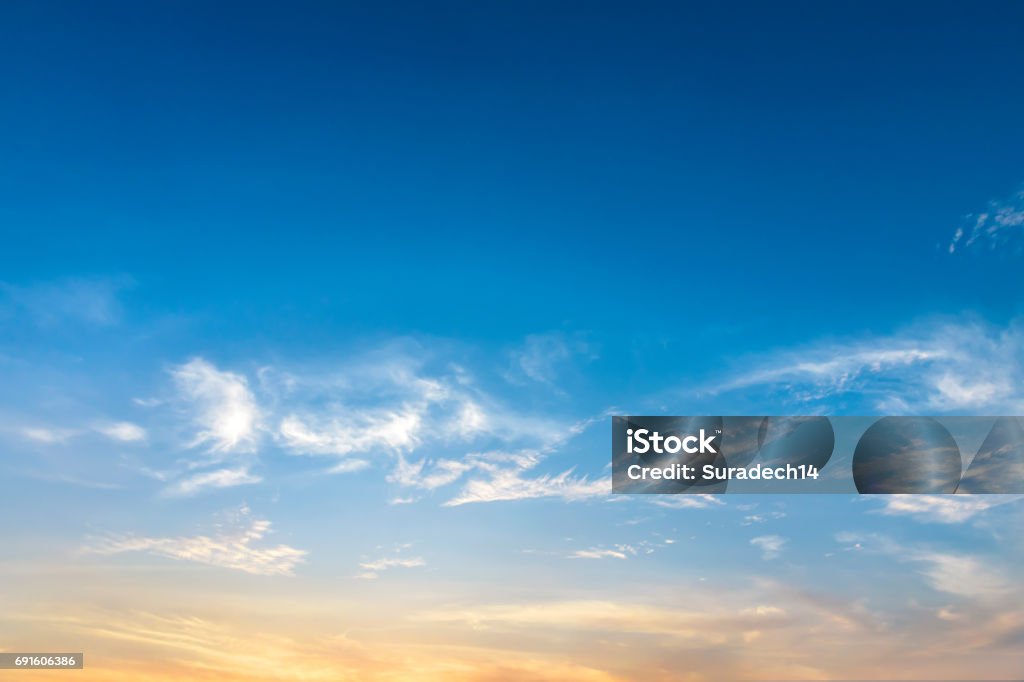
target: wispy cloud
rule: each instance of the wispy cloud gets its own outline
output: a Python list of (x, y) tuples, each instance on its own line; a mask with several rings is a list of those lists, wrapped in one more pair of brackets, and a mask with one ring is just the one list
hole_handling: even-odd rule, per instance
[(475, 385), (464, 368), (451, 366), (440, 372), (429, 374), (418, 360), (394, 350), (392, 355), (378, 353), (362, 358), (360, 362), (338, 368), (328, 377), (291, 373), (286, 377), (287, 389), (277, 400), (276, 410), (283, 413), (275, 432), (276, 441), (291, 454), (343, 457), (354, 454), (385, 453), (401, 464), (400, 458), (425, 446), (491, 440), (510, 442), (561, 437), (562, 424), (552, 419), (519, 413)]
[(20, 285), (0, 282), (0, 312), (5, 308), (11, 311), (24, 314), (40, 326), (51, 327), (64, 322), (74, 322), (100, 326), (110, 326), (119, 322), (122, 314), (122, 309), (119, 299), (119, 293), (131, 284), (127, 278), (114, 279), (104, 278), (71, 278), (57, 281)]
[(529, 473), (544, 458), (539, 452), (527, 450), (516, 453), (483, 453), (470, 457), (474, 469), (479, 471), (481, 475), (468, 481), (454, 497), (445, 502), (444, 506), (458, 506), (470, 503), (491, 502), (543, 498), (556, 498), (568, 501), (576, 501), (597, 497), (608, 497), (611, 493), (611, 483), (609, 478), (591, 479), (585, 476), (575, 475), (572, 468), (557, 474), (541, 474), (533, 475)]
[(956, 554), (937, 552), (917, 551), (909, 554), (908, 559), (925, 564), (922, 573), (934, 590), (968, 598), (997, 598), (1010, 592), (1010, 583), (999, 571), (977, 558), (963, 554)]
[[(444, 359), (438, 361), (414, 344), (395, 343), (366, 354), (353, 356), (335, 366), (265, 367), (251, 373), (220, 367), (200, 356), (168, 368), (169, 384), (156, 400), (146, 401), (146, 426), (123, 420), (95, 420), (86, 428), (58, 429), (42, 424), (21, 432), (22, 437), (55, 445), (89, 431), (123, 443), (166, 442), (166, 416), (170, 416), (183, 436), (178, 443), (186, 451), (172, 464), (160, 464), (165, 496), (190, 496), (208, 490), (261, 483), (260, 459), (275, 450), (299, 457), (322, 458), (328, 465), (314, 464), (318, 471), (339, 475), (375, 468), (397, 487), (431, 491), (460, 486), (444, 498), (448, 507), (477, 502), (539, 498), (576, 500), (609, 495), (611, 486), (605, 476), (577, 472), (574, 467), (549, 467), (549, 458), (602, 417), (580, 420), (517, 408), (480, 385), (468, 369)], [(410, 498), (398, 492), (396, 499)]]
[(19, 430), (21, 436), (29, 440), (47, 444), (57, 444), (92, 434), (99, 434), (112, 440), (124, 443), (138, 442), (146, 439), (147, 435), (145, 428), (131, 422), (98, 422), (86, 427), (62, 427), (47, 425), (39, 425), (24, 427)]
[(906, 515), (923, 522), (933, 523), (954, 524), (967, 522), (989, 510), (999, 506), (1024, 500), (1024, 495), (987, 495), (983, 496), (971, 495), (889, 495), (881, 499), (883, 506), (882, 513), (893, 516)]
[(420, 556), (407, 556), (403, 553), (411, 548), (411, 544), (397, 545), (389, 555), (360, 562), (361, 572), (356, 574), (354, 578), (365, 580), (376, 580), (382, 572), (397, 568), (404, 569), (416, 568), (426, 566), (426, 561)]
[(397, 567), (404, 568), (410, 568), (423, 566), (427, 564), (424, 559), (420, 557), (405, 558), (399, 557), (391, 557), (389, 558), (383, 558), (359, 564), (364, 569), (378, 572)]
[(788, 544), (788, 539), (777, 535), (766, 535), (753, 538), (749, 543), (761, 550), (762, 558), (766, 560), (772, 560), (777, 558), (781, 555), (783, 548)]
[(370, 468), (371, 464), (369, 461), (362, 459), (345, 459), (327, 470), (327, 473), (336, 474), (344, 474), (358, 472)]
[(741, 370), (707, 390), (710, 395), (731, 394), (741, 390), (757, 398), (756, 389), (766, 390), (765, 400), (834, 406), (837, 399), (861, 409), (899, 413), (987, 412), (992, 413), (1014, 413), (1024, 408), (1024, 326), (1017, 320), (1002, 328), (980, 322), (940, 321), (921, 324), (891, 335), (846, 341), (826, 341), (764, 355), (753, 360), (751, 369)]
[[(384, 349), (327, 373), (278, 373), (273, 379), (273, 411), (282, 413), (274, 440), (290, 454), (337, 457), (337, 471), (347, 471), (346, 459), (358, 456), (359, 461), (384, 458), (391, 463), (386, 479), (400, 486), (431, 491), (465, 481), (463, 489), (446, 503), (451, 506), (475, 502), (546, 497), (574, 499), (608, 493), (608, 483), (575, 475), (572, 470), (534, 475), (537, 465), (591, 422), (568, 421), (516, 411), (476, 384), (473, 376), (463, 367), (446, 362), (439, 371), (429, 372), (423, 361), (407, 354), (405, 347)], [(432, 456), (418, 452), (450, 452), (465, 447), (465, 455)], [(477, 444), (510, 449), (481, 451), (470, 449)]]
[(884, 535), (844, 532), (836, 534), (836, 540), (851, 550), (888, 555), (900, 562), (922, 564), (921, 574), (931, 588), (937, 591), (970, 599), (997, 600), (1013, 591), (1012, 583), (991, 561), (963, 552), (954, 553), (898, 542)]
[(747, 526), (765, 523), (770, 520), (777, 520), (786, 517), (786, 513), (779, 511), (768, 511), (762, 513), (746, 515), (741, 523), (742, 526)]
[(579, 334), (571, 335), (561, 332), (550, 332), (543, 334), (533, 334), (526, 337), (521, 347), (512, 352), (510, 366), (507, 378), (514, 383), (525, 380), (554, 386), (567, 364), (576, 356), (592, 360), (597, 357), (592, 345)]
[(591, 548), (578, 550), (569, 555), (569, 558), (576, 559), (598, 559), (611, 558), (624, 560), (637, 554), (636, 549), (630, 545), (616, 545), (614, 549), (602, 548)]
[(147, 436), (146, 430), (142, 427), (131, 422), (114, 422), (97, 424), (93, 427), (96, 431), (113, 440), (123, 442), (136, 442), (145, 440)]
[(36, 426), (22, 428), (20, 432), (23, 437), (29, 440), (40, 443), (49, 444), (63, 443), (77, 434), (78, 430)]
[(209, 489), (218, 489), (259, 483), (263, 480), (260, 476), (252, 474), (246, 466), (234, 468), (225, 468), (193, 474), (176, 481), (164, 490), (164, 494), (171, 497), (180, 496), (190, 496)]
[(88, 538), (85, 552), (109, 556), (129, 552), (141, 552), (174, 559), (190, 561), (262, 575), (293, 575), (295, 567), (304, 561), (308, 552), (285, 545), (262, 547), (260, 543), (271, 530), (271, 521), (253, 518), (249, 509), (243, 506), (239, 511), (231, 516), (227, 525), (212, 535), (165, 537), (149, 537), (130, 534)]
[(1024, 189), (1006, 199), (1000, 201), (992, 200), (984, 211), (966, 216), (964, 225), (957, 228), (948, 247), (948, 253), (953, 254), (959, 249), (965, 249), (977, 245), (984, 245), (991, 249), (995, 249), (1007, 246), (1019, 246), (1024, 238)]

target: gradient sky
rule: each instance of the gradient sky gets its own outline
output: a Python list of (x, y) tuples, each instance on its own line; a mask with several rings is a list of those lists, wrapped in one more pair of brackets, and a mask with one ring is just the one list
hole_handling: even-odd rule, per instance
[[(86, 652), (85, 680), (582, 679), (1003, 679), (1024, 677), (1024, 507), (1016, 497), (610, 496), (609, 414), (1024, 414), (1024, 6), (1019, 3), (223, 3), (7, 2), (0, 14), (0, 461), (0, 650)], [(67, 679), (72, 673), (21, 673), (17, 679)]]

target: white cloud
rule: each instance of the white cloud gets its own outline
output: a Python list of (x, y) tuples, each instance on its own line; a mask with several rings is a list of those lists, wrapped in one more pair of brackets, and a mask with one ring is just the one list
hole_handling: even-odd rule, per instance
[(258, 483), (262, 481), (261, 477), (254, 475), (245, 467), (226, 468), (195, 474), (176, 482), (165, 490), (165, 494), (169, 496), (189, 496), (208, 489), (217, 489)]
[(754, 538), (749, 543), (761, 550), (763, 559), (768, 560), (776, 559), (780, 556), (783, 549), (788, 542), (788, 539), (777, 535), (767, 535)]
[(628, 558), (627, 552), (619, 549), (608, 549), (590, 548), (592, 549), (578, 550), (569, 555), (569, 558), (578, 559), (595, 559), (612, 558), (624, 560)]
[(890, 556), (903, 563), (915, 563), (925, 565), (920, 573), (933, 590), (975, 600), (996, 600), (1014, 590), (1011, 583), (996, 566), (980, 557), (961, 552), (956, 554), (899, 542), (882, 535), (843, 532), (836, 535), (836, 541), (845, 544), (848, 551), (862, 551)]
[(94, 425), (95, 430), (113, 440), (124, 442), (136, 442), (145, 440), (147, 436), (146, 430), (142, 427), (136, 424), (129, 422), (116, 422), (114, 423)]
[(741, 523), (742, 526), (747, 526), (765, 523), (770, 520), (778, 520), (786, 517), (786, 512), (773, 511), (763, 513), (746, 515)]
[[(378, 578), (382, 572), (395, 568), (414, 568), (421, 567), (426, 565), (426, 561), (421, 557), (390, 556), (372, 560), (365, 561), (360, 563), (360, 568), (364, 570), (354, 576), (359, 579), (372, 580)], [(398, 549), (399, 552), (409, 547), (404, 545)]]
[(64, 443), (74, 438), (78, 438), (93, 432), (119, 442), (138, 442), (146, 439), (146, 430), (139, 425), (129, 422), (99, 422), (87, 428), (68, 428), (48, 426), (35, 426), (18, 429), (19, 434), (27, 439), (42, 443), (51, 444)]
[(270, 521), (252, 518), (248, 507), (244, 507), (232, 518), (230, 526), (213, 535), (165, 537), (149, 537), (134, 535), (113, 535), (90, 539), (85, 551), (103, 555), (111, 555), (129, 552), (142, 552), (174, 559), (192, 561), (219, 567), (238, 570), (257, 575), (293, 575), (295, 567), (305, 560), (306, 551), (283, 545), (264, 547), (258, 546), (271, 529)]
[[(527, 477), (522, 474), (587, 427), (593, 420), (575, 423), (517, 412), (481, 389), (464, 367), (448, 364), (440, 374), (428, 374), (423, 363), (391, 348), (361, 358), (334, 371), (283, 374), (272, 370), (261, 372), (261, 383), (274, 394), (270, 410), (282, 414), (274, 434), (278, 444), (292, 454), (344, 458), (360, 454), (360, 459), (387, 458), (393, 462), (387, 480), (402, 486), (435, 491), (470, 476), (472, 480), (449, 504), (530, 497), (558, 497), (573, 499), (606, 492), (605, 482), (594, 482), (566, 471), (545, 476)], [(414, 455), (418, 452), (449, 452), (460, 445), (479, 442), (489, 446), (520, 448), (518, 457), (503, 459), (493, 453), (470, 452), (461, 456)]]
[(568, 501), (576, 501), (590, 498), (611, 496), (611, 483), (609, 478), (590, 479), (585, 476), (575, 476), (572, 468), (557, 474), (525, 475), (541, 461), (542, 455), (536, 451), (525, 451), (517, 453), (483, 453), (471, 457), (475, 469), (480, 471), (484, 476), (467, 481), (457, 495), (446, 502), (443, 506), (458, 506), (470, 503), (504, 501), (540, 498), (556, 498)]
[(397, 567), (404, 568), (409, 568), (418, 567), (426, 565), (425, 560), (421, 557), (412, 557), (408, 558), (402, 557), (387, 557), (365, 562), (360, 564), (361, 567), (367, 570), (378, 572)]
[(398, 410), (375, 410), (352, 414), (346, 423), (336, 418), (323, 418), (311, 415), (304, 416), (290, 415), (281, 420), (278, 432), (280, 440), (285, 447), (299, 454), (319, 454), (344, 455), (354, 452), (364, 452), (377, 448), (384, 448), (394, 451), (408, 451), (420, 444), (420, 434), (423, 428), (423, 417), (419, 407), (407, 406)]
[(961, 554), (957, 555), (937, 552), (915, 552), (909, 556), (914, 561), (928, 565), (922, 572), (933, 589), (950, 594), (970, 598), (994, 598), (1007, 593), (1011, 585), (1000, 573), (977, 558)]
[(834, 405), (837, 398), (856, 402), (854, 408), (901, 413), (928, 413), (967, 412), (1012, 414), (1024, 409), (1024, 325), (1016, 320), (1002, 328), (975, 321), (939, 321), (922, 324), (891, 335), (852, 341), (830, 341), (770, 354), (755, 359), (751, 371), (741, 371), (708, 390), (709, 394), (726, 394), (741, 391), (757, 399), (757, 388), (769, 392), (761, 398), (776, 405), (780, 398), (802, 404)]
[(334, 466), (327, 470), (328, 473), (335, 474), (339, 474), (352, 473), (367, 469), (371, 466), (369, 461), (361, 459), (344, 459)]
[(232, 372), (220, 370), (202, 358), (196, 358), (184, 364), (171, 369), (171, 374), (182, 399), (191, 413), (192, 419), (198, 430), (192, 442), (193, 446), (208, 445), (213, 452), (249, 452), (255, 449), (257, 438), (257, 425), (260, 414), (259, 408), (244, 376)]
[(992, 508), (1024, 499), (1022, 495), (889, 495), (882, 498), (883, 508), (882, 513), (889, 515), (908, 515), (920, 521), (950, 524), (962, 523), (970, 520)]
[(711, 508), (715, 506), (724, 506), (726, 503), (719, 498), (711, 494), (680, 494), (669, 496), (655, 496), (650, 502), (657, 506), (673, 509), (704, 509)]
[(491, 425), (489, 417), (481, 405), (471, 399), (465, 399), (449, 426), (450, 433), (464, 440), (468, 440), (476, 435), (487, 431)]
[(967, 248), (983, 244), (991, 249), (995, 249), (1011, 245), (1018, 245), (1024, 236), (1024, 189), (1002, 201), (990, 201), (986, 210), (966, 217), (966, 228), (962, 226), (957, 228), (949, 245), (948, 252), (953, 255), (959, 247)]
[(41, 443), (50, 444), (63, 443), (78, 433), (73, 430), (44, 427), (29, 427), (21, 429), (21, 434), (26, 438)]
[(405, 458), (400, 456), (393, 472), (387, 478), (404, 486), (412, 486), (430, 490), (445, 486), (459, 479), (464, 473), (473, 469), (476, 465), (470, 460), (439, 459), (435, 461), (423, 459), (413, 463), (408, 462)]
[[(544, 497), (573, 500), (610, 494), (610, 482), (565, 468), (541, 470), (539, 464), (600, 418), (578, 421), (516, 410), (481, 387), (464, 367), (409, 355), (408, 344), (392, 344), (336, 366), (308, 368), (298, 371), (264, 367), (252, 375), (220, 368), (201, 356), (168, 368), (172, 390), (158, 400), (144, 401), (146, 407), (159, 408), (148, 415), (157, 421), (161, 410), (175, 411), (184, 422), (187, 447), (201, 449), (171, 463), (139, 462), (138, 471), (159, 469), (165, 496), (189, 496), (207, 490), (259, 483), (257, 448), (271, 444), (292, 455), (330, 458), (327, 466), (316, 467), (324, 473), (345, 474), (373, 467), (386, 472), (387, 480), (401, 487), (430, 491), (461, 484), (461, 490), (447, 496), (447, 505)], [(162, 429), (124, 421), (95, 421), (85, 429), (70, 431), (42, 427), (19, 430), (24, 437), (51, 444), (91, 431), (121, 442), (161, 441)]]

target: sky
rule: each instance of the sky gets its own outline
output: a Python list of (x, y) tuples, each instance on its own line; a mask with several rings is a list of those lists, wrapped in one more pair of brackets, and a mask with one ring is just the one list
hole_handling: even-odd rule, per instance
[[(84, 680), (447, 680), (1010, 679), (1024, 677), (1023, 507), (1017, 496), (611, 495), (609, 475), (611, 414), (1018, 415), (1024, 413), (1024, 5), (1009, 2), (551, 3), (6, 2), (0, 10), (0, 531), (0, 650), (85, 652)], [(62, 679), (70, 673), (20, 673), (18, 679)]]

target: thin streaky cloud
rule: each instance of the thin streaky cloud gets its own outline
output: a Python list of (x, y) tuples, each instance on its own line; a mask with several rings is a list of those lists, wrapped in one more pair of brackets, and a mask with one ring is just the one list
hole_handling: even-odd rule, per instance
[(784, 400), (805, 409), (816, 404), (826, 408), (839, 398), (866, 402), (862, 408), (885, 413), (965, 413), (1011, 414), (1024, 410), (1024, 321), (1012, 320), (1005, 328), (977, 321), (938, 321), (922, 323), (889, 335), (846, 341), (824, 341), (753, 357), (750, 370), (741, 369), (702, 392), (708, 395), (734, 395), (740, 392), (773, 401)]
[(602, 559), (611, 558), (625, 560), (632, 556), (636, 555), (636, 549), (629, 545), (617, 545), (614, 549), (604, 548), (593, 548), (577, 550), (569, 555), (568, 558), (573, 559)]
[(354, 458), (343, 460), (327, 470), (327, 473), (334, 474), (340, 474), (353, 473), (367, 469), (371, 467), (371, 463), (367, 460)]
[(25, 427), (20, 430), (20, 434), (26, 439), (40, 443), (47, 444), (54, 444), (63, 443), (79, 433), (76, 430), (37, 426), (38, 427)]
[(1019, 246), (1024, 236), (1024, 188), (1005, 200), (991, 200), (984, 211), (966, 216), (965, 224), (956, 229), (947, 249), (951, 255), (960, 250), (983, 245), (993, 250), (1011, 246)]
[(173, 559), (189, 561), (266, 576), (291, 576), (298, 565), (305, 561), (307, 552), (287, 545), (263, 546), (261, 541), (271, 532), (271, 521), (251, 517), (248, 507), (243, 507), (237, 515), (231, 527), (220, 529), (218, 533), (210, 535), (164, 537), (151, 537), (129, 534), (87, 538), (84, 552), (102, 555), (113, 555), (132, 552), (140, 552)]
[(113, 440), (127, 443), (144, 441), (147, 437), (147, 432), (143, 427), (131, 422), (113, 422), (115, 423), (98, 424), (92, 428), (99, 433)]
[(1015, 503), (1024, 500), (1024, 495), (987, 495), (983, 496), (951, 495), (890, 495), (881, 500), (883, 505), (881, 513), (892, 516), (909, 516), (920, 522), (946, 524), (958, 524), (971, 521), (989, 510), (1003, 505)]
[(174, 482), (164, 490), (164, 495), (170, 497), (187, 497), (209, 489), (231, 488), (236, 486), (257, 484), (263, 481), (262, 477), (252, 474), (246, 466), (234, 468), (224, 468), (205, 472), (197, 473)]

